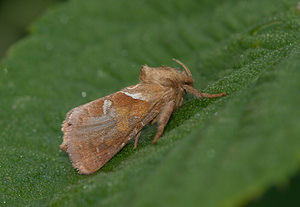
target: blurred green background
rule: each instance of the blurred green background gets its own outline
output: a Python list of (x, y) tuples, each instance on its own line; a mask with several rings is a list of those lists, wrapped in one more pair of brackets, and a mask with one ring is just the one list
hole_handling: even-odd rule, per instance
[(55, 3), (65, 1), (67, 0), (0, 0), (0, 59), (3, 59), (10, 45), (11, 45), (19, 39), (26, 35), (28, 32), (28, 25), (41, 15), (47, 8)]

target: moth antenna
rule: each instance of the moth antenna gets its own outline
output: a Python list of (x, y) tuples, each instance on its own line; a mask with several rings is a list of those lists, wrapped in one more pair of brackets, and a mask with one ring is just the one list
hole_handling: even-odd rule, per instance
[(192, 75), (189, 69), (180, 61), (174, 58), (172, 60), (176, 62), (182, 66), (185, 70), (186, 73), (189, 78), (192, 78)]

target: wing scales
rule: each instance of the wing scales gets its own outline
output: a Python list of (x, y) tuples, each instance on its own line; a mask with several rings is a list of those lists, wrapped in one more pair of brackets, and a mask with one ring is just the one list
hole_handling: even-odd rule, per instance
[[(81, 174), (91, 174), (100, 168), (125, 146), (126, 143), (133, 137), (148, 123), (157, 116), (164, 94), (164, 90), (157, 90), (158, 85), (146, 87), (147, 94), (153, 92), (154, 97), (145, 96), (145, 99), (139, 99), (136, 94), (142, 94), (145, 89), (138, 86), (135, 87), (135, 90), (131, 90), (129, 86), (121, 91), (105, 97), (75, 108), (68, 113), (66, 119), (63, 124), (62, 130), (64, 133), (64, 140), (60, 148), (68, 152), (74, 168), (77, 168)], [(127, 92), (126, 95), (123, 91)], [(131, 97), (129, 94), (133, 94)]]

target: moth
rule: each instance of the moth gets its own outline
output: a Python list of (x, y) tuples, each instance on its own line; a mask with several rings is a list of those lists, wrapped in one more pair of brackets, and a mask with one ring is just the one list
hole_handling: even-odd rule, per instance
[(134, 150), (136, 147), (143, 127), (149, 123), (153, 124), (157, 123), (158, 129), (152, 143), (156, 143), (162, 134), (171, 114), (181, 106), (183, 102), (183, 96), (188, 93), (194, 94), (197, 98), (215, 98), (225, 96), (227, 93), (212, 94), (202, 93), (193, 87), (194, 82), (190, 70), (179, 60), (173, 59), (185, 69), (181, 70), (167, 66), (157, 67), (142, 66), (139, 77), (140, 81), (138, 84), (127, 87), (115, 93), (77, 107), (68, 112), (62, 126), (62, 130), (64, 134), (62, 143), (59, 148), (68, 153), (73, 166), (81, 174), (91, 174), (98, 170), (112, 158), (117, 153), (135, 136)]

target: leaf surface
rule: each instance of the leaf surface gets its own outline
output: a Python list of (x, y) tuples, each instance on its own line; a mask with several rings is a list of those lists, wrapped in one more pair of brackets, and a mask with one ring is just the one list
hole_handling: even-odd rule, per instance
[[(300, 152), (299, 126), (300, 56), (300, 15), (296, 7), (298, 1), (266, 0), (240, 1), (230, 0), (222, 2), (218, 1), (175, 0), (171, 1), (118, 1), (74, 0), (52, 8), (31, 27), (32, 34), (15, 45), (0, 66), (0, 204), (6, 206), (199, 206), (213, 207), (241, 206), (263, 194), (269, 187), (285, 185), (299, 170)], [(213, 93), (228, 92), (229, 96), (214, 100), (197, 100), (189, 94), (186, 98), (183, 107), (173, 114), (164, 134), (156, 145), (150, 144), (157, 127), (148, 125), (142, 132), (137, 150), (133, 150), (132, 141), (98, 172), (89, 176), (78, 175), (73, 169), (66, 153), (60, 151), (58, 147), (62, 140), (61, 125), (67, 111), (74, 107), (117, 91), (137, 82), (140, 65), (158, 66), (167, 65), (178, 67), (171, 58), (180, 59), (190, 68), (196, 82), (195, 87), (202, 91)]]

